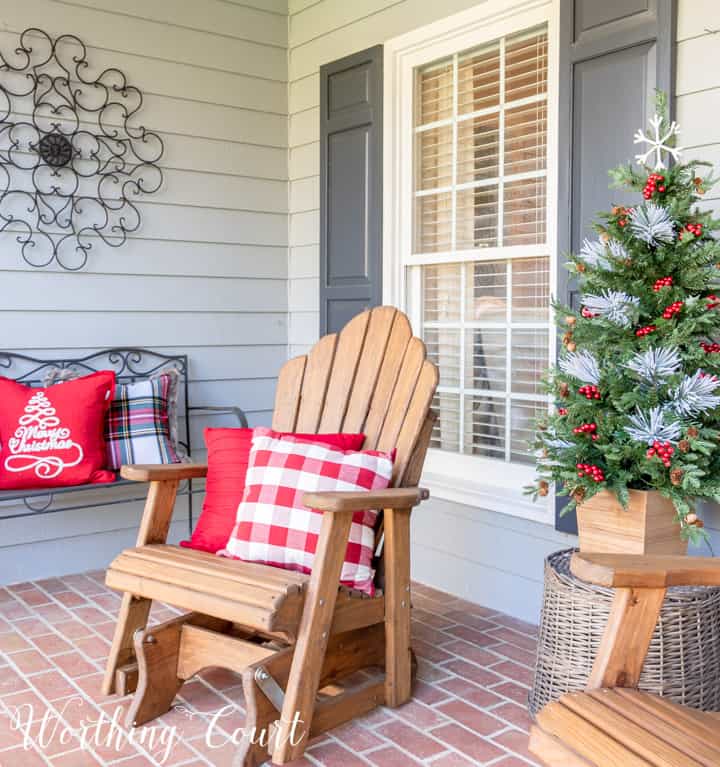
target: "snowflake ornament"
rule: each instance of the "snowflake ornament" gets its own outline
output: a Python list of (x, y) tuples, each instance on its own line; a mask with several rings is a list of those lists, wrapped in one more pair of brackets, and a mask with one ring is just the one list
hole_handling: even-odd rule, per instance
[(652, 167), (656, 170), (668, 167), (663, 158), (663, 151), (677, 161), (683, 148), (669, 145), (669, 141), (679, 134), (679, 128), (676, 122), (672, 121), (664, 132), (662, 131), (663, 118), (656, 113), (649, 122), (653, 132), (652, 136), (646, 135), (641, 128), (634, 134), (634, 144), (645, 142), (648, 146), (647, 151), (636, 155), (636, 161), (640, 164), (647, 165), (650, 158), (654, 155), (654, 163)]

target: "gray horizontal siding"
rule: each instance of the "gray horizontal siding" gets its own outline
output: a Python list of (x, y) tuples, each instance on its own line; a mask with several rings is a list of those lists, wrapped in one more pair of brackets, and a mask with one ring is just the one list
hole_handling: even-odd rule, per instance
[[(40, 271), (27, 266), (19, 256), (13, 233), (0, 234), (0, 347), (41, 357), (76, 356), (110, 346), (145, 346), (166, 353), (186, 353), (189, 358), (189, 388), (191, 404), (240, 406), (247, 411), (251, 425), (270, 422), (277, 373), (287, 355), (288, 267), (287, 10), (282, 0), (205, 0), (201, 3), (178, 3), (171, 0), (25, 0), (0, 7), (0, 51), (15, 49), (19, 31), (35, 25), (54, 35), (74, 33), (87, 44), (88, 76), (116, 66), (145, 96), (140, 122), (164, 140), (164, 185), (158, 194), (138, 199), (143, 224), (120, 249), (109, 248), (96, 236), (84, 270), (70, 274), (54, 266)], [(0, 583), (105, 565), (120, 548), (133, 542), (142, 507), (136, 503), (47, 515), (36, 519), (0, 522), (3, 532), (0, 554)], [(193, 413), (189, 425), (194, 458), (204, 459), (203, 430), (208, 426), (234, 426), (233, 416)], [(186, 532), (185, 500), (180, 501), (171, 535), (175, 540)], [(107, 489), (74, 496), (85, 501), (107, 498)], [(111, 490), (114, 499), (132, 491)]]

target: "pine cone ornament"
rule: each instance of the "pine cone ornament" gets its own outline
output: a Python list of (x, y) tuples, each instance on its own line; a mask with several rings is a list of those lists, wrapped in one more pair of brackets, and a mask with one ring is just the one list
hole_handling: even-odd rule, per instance
[(670, 473), (670, 479), (671, 483), (675, 486), (679, 486), (681, 484), (683, 475), (684, 474), (683, 470), (675, 468)]
[(574, 501), (575, 500), (577, 504), (581, 504), (584, 501), (586, 493), (585, 489), (581, 487), (577, 487), (572, 493), (572, 497)]
[(690, 449), (690, 444), (688, 440), (684, 439), (678, 442), (678, 449), (683, 453), (687, 453)]
[(698, 437), (699, 433), (698, 429), (692, 426), (688, 428), (686, 433), (688, 438), (693, 439)]
[(538, 489), (538, 494), (543, 497), (548, 495), (549, 491), (549, 487), (548, 482), (543, 480), (539, 482)]
[(569, 384), (566, 382), (561, 382), (559, 386), (559, 396), (562, 398), (567, 398), (569, 395)]

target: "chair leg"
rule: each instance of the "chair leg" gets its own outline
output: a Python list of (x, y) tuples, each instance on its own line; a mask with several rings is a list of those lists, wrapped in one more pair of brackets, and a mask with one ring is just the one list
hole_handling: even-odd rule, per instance
[(322, 674), (338, 592), (340, 576), (352, 520), (352, 512), (336, 512), (324, 514), (311, 578), (307, 588), (305, 602), (290, 670), (283, 708), (272, 756), (273, 763), (282, 765), (302, 756), (310, 736), (318, 689)]
[[(122, 599), (120, 610), (113, 640), (107, 663), (102, 689), (103, 695), (110, 695), (116, 692), (116, 672), (122, 666), (131, 662), (135, 656), (133, 645), (133, 638), (136, 631), (146, 626), (152, 603), (152, 600), (134, 597), (131, 593), (124, 593)], [(122, 690), (125, 693), (134, 692), (134, 688)]]
[(389, 509), (384, 511), (385, 541), (385, 585), (386, 675), (385, 692), (386, 706), (397, 707), (410, 700), (413, 675), (411, 641), (410, 567), (410, 509)]

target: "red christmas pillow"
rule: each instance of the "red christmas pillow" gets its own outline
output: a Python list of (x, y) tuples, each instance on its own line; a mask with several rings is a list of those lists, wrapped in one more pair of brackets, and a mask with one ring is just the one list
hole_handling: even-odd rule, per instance
[[(243, 499), (238, 508), (236, 523), (226, 546), (221, 555), (307, 573), (312, 572), (323, 516), (323, 512), (304, 506), (304, 493), (322, 491), (360, 491), (381, 490), (388, 487), (392, 478), (393, 462), (389, 453), (378, 451), (350, 451), (288, 437), (281, 439), (274, 438), (267, 429), (257, 428), (254, 433)], [(340, 579), (341, 584), (363, 591), (371, 597), (374, 593), (373, 557), (377, 511), (369, 509), (354, 512)]]
[[(207, 450), (208, 472), (206, 482), (206, 493), (201, 514), (190, 540), (181, 542), (180, 546), (215, 553), (224, 548), (227, 543), (235, 523), (238, 507), (243, 496), (250, 452), (252, 445), (253, 429), (229, 428), (206, 428), (204, 433)], [(285, 433), (271, 432), (276, 437), (290, 436), (347, 450), (360, 450), (365, 438), (365, 434), (302, 434), (290, 435)]]
[(115, 384), (115, 374), (111, 371), (102, 371), (50, 388), (33, 388), (0, 376), (0, 489), (34, 489), (108, 482), (114, 481), (115, 473), (103, 469), (106, 461), (103, 433), (106, 414), (112, 400)]

